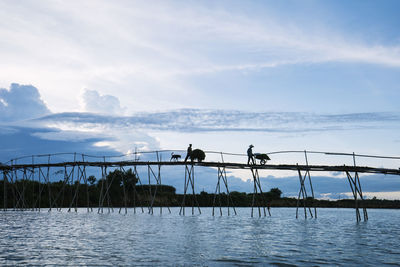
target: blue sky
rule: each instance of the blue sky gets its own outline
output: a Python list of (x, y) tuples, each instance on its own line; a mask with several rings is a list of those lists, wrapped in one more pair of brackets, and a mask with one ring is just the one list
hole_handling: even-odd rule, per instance
[[(57, 152), (91, 152), (101, 154), (121, 154), (131, 152), (136, 147), (143, 150), (166, 149), (185, 149), (188, 143), (206, 150), (244, 153), (251, 142), (258, 153), (285, 150), (310, 150), (400, 156), (400, 106), (400, 38), (399, 1), (100, 1), (0, 1), (0, 125), (0, 162), (23, 155)], [(283, 172), (262, 174), (272, 180), (266, 186), (278, 185), (295, 174)], [(398, 168), (400, 161), (392, 161), (360, 159), (360, 164)], [(301, 155), (274, 156), (272, 163), (304, 163)], [(372, 192), (400, 191), (400, 186), (381, 183), (367, 189)], [(311, 163), (348, 164), (349, 158), (313, 158)], [(245, 183), (250, 177), (248, 173), (232, 172), (242, 190), (248, 190)], [(324, 174), (329, 181), (344, 178), (329, 174)], [(344, 188), (332, 193), (347, 193)], [(379, 182), (383, 177), (374, 177)]]

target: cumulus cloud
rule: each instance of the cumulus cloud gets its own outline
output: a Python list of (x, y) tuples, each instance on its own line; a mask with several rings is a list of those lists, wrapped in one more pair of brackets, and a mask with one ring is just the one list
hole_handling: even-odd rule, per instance
[(121, 107), (119, 99), (117, 97), (110, 95), (103, 95), (99, 94), (96, 90), (85, 90), (82, 95), (84, 110), (90, 112), (111, 114), (120, 115), (124, 113), (125, 109)]
[(50, 112), (46, 105), (41, 98), (39, 92), (37, 88), (31, 85), (21, 85), (13, 82), (8, 90), (0, 87), (0, 122), (4, 122), (15, 121), (34, 118), (40, 117), (50, 113)]
[[(0, 88), (0, 161), (5, 161), (9, 159), (31, 154), (39, 154), (73, 152), (111, 154), (121, 154), (137, 148), (141, 150), (157, 149), (160, 143), (146, 133), (132, 129), (127, 129), (119, 132), (112, 123), (98, 125), (98, 127), (93, 127), (93, 123), (98, 123), (98, 117), (106, 118), (111, 122), (113, 117), (109, 115), (97, 115), (90, 113), (75, 113), (74, 119), (67, 121), (63, 119), (57, 120), (57, 115), (48, 121), (49, 123), (40, 123), (43, 117), (51, 116), (51, 113), (42, 99), (37, 88), (30, 85), (21, 85), (12, 83), (9, 90)], [(83, 96), (86, 109), (93, 112), (106, 110), (110, 114), (118, 114), (122, 112), (118, 98), (108, 95), (101, 95), (96, 91), (86, 90)], [(84, 126), (89, 124), (91, 127)]]

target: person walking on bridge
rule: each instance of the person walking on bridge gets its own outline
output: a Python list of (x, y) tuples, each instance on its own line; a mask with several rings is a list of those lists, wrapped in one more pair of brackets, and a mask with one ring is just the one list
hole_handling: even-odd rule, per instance
[(192, 148), (192, 144), (189, 144), (189, 147), (187, 149), (187, 154), (185, 158), (184, 162), (186, 162), (188, 158), (191, 158)]
[(252, 149), (254, 146), (251, 144), (247, 150), (248, 160), (247, 164), (250, 165), (250, 160), (254, 166), (255, 163), (254, 156)]

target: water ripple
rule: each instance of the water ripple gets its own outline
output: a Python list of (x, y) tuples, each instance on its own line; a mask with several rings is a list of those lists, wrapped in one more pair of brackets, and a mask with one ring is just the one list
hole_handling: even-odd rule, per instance
[(319, 209), (319, 219), (295, 219), (295, 210), (288, 208), (273, 209), (273, 217), (251, 218), (249, 208), (239, 208), (237, 216), (211, 217), (211, 209), (203, 209), (202, 216), (178, 216), (179, 209), (173, 208), (172, 214), (154, 215), (138, 213), (129, 210), (127, 216), (116, 213), (86, 213), (86, 209), (79, 209), (78, 213), (58, 212), (5, 211), (0, 213), (0, 265), (100, 265), (104, 266), (127, 265), (152, 266), (157, 265), (182, 266), (263, 266), (267, 265), (282, 266), (318, 266), (325, 265), (366, 266), (397, 265), (400, 260), (398, 237), (400, 233), (400, 210), (369, 210), (370, 221), (356, 224), (354, 210), (346, 209)]

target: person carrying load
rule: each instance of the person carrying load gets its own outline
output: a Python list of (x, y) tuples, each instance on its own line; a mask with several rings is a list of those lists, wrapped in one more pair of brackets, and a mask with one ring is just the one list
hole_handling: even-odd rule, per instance
[(248, 160), (247, 164), (250, 165), (250, 160), (254, 166), (255, 163), (254, 156), (252, 149), (254, 146), (251, 144), (247, 150)]

